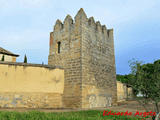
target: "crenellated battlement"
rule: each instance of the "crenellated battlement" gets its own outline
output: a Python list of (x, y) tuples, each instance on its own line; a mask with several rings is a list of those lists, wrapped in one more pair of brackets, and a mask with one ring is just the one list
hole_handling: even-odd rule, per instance
[(65, 30), (67, 28), (68, 31), (68, 28), (73, 28), (77, 29), (75, 28), (81, 26), (79, 25), (84, 25), (89, 27), (93, 29), (94, 29), (94, 31), (99, 33), (101, 34), (105, 34), (106, 37), (109, 37), (110, 33), (110, 31), (113, 29), (106, 29), (108, 28), (104, 25), (101, 25), (100, 21), (96, 21), (95, 22), (94, 17), (91, 17), (87, 18), (87, 16), (83, 9), (84, 8), (81, 8), (73, 19), (72, 18), (69, 14), (65, 17), (64, 21), (62, 22), (58, 19), (55, 24), (54, 26), (54, 30), (55, 32)]
[(88, 20), (89, 25), (91, 26), (95, 26), (96, 23), (95, 22), (94, 17), (90, 17)]
[(69, 15), (67, 15), (63, 23), (64, 23), (64, 27), (68, 27), (72, 25), (73, 25), (73, 20), (71, 16)]
[(60, 21), (58, 18), (54, 27), (54, 31), (58, 31), (62, 29), (63, 29), (63, 25), (61, 21)]

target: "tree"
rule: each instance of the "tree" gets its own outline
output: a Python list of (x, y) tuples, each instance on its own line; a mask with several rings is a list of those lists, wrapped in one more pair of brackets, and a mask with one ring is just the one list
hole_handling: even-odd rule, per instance
[(3, 55), (1, 59), (1, 61), (4, 61), (5, 60), (5, 56)]
[(131, 75), (128, 83), (131, 87), (132, 86), (133, 91), (133, 95), (136, 97), (139, 92), (140, 92), (137, 88), (138, 80), (136, 78), (137, 71), (140, 65), (141, 66), (144, 62), (143, 61), (139, 61), (133, 58), (132, 60), (128, 61), (130, 69), (131, 69), (130, 74)]
[(126, 76), (128, 75), (120, 75), (118, 74), (116, 75), (117, 81), (119, 81), (123, 83), (127, 83), (128, 79), (126, 79)]
[[(119, 81), (123, 83), (127, 83), (125, 84), (129, 85), (131, 78), (132, 80), (133, 75), (131, 74), (125, 75), (121, 75), (117, 74), (116, 77), (118, 82)], [(128, 85), (127, 87), (129, 87)]]
[(24, 63), (27, 63), (27, 57), (25, 53), (24, 59)]
[(143, 64), (142, 66), (141, 62), (136, 61), (130, 62), (131, 72), (133, 75), (134, 76), (129, 83), (129, 84), (135, 92), (134, 91), (135, 96), (140, 92), (142, 93), (143, 97), (141, 100), (137, 99), (146, 110), (147, 111), (148, 111), (147, 106), (149, 102), (153, 102), (154, 103), (154, 107), (156, 112), (159, 113), (158, 103), (160, 102), (160, 60), (158, 60), (153, 63)]
[(158, 106), (159, 101), (160, 103), (160, 60), (158, 60), (154, 62), (154, 69), (152, 77), (154, 81), (152, 89), (153, 93), (154, 94), (151, 94), (152, 99), (155, 103), (157, 113), (158, 112), (160, 112)]

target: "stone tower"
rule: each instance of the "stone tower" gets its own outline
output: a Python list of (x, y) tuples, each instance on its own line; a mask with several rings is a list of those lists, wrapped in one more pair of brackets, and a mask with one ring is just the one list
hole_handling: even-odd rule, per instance
[(50, 33), (50, 48), (49, 53), (48, 64), (52, 65), (61, 66), (64, 68), (65, 72), (64, 74), (65, 78), (63, 97), (63, 108), (85, 108), (104, 107), (112, 105), (116, 103), (117, 99), (117, 91), (116, 80), (115, 65), (114, 46), (113, 33), (113, 29), (107, 29), (105, 25), (101, 25), (99, 21), (95, 22), (93, 17), (88, 18), (82, 8), (81, 8), (73, 20), (70, 15), (67, 15), (63, 23), (59, 20), (56, 21), (53, 32)]

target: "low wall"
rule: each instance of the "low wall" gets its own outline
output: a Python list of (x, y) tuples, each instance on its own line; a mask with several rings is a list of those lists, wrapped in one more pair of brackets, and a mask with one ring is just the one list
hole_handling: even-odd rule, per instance
[(128, 98), (132, 98), (133, 92), (132, 94), (132, 89), (130, 86), (129, 88), (125, 85), (127, 84), (124, 84), (119, 81), (117, 81), (117, 100), (118, 102), (123, 101), (124, 101)]
[(62, 98), (64, 87), (64, 70), (58, 67), (48, 66), (49, 65), (31, 64), (18, 63), (4, 62), (0, 62), (0, 107), (13, 107), (40, 108), (62, 108), (63, 106), (62, 102)]

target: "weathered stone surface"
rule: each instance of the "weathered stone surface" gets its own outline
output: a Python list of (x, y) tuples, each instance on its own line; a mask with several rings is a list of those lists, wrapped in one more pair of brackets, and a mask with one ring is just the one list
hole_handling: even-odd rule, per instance
[[(64, 72), (65, 80), (64, 86), (63, 103), (64, 107), (74, 108), (75, 107), (84, 108), (103, 107), (113, 105), (117, 100), (117, 91), (116, 80), (115, 65), (114, 46), (113, 33), (113, 29), (107, 29), (104, 24), (103, 27), (99, 21), (95, 22), (93, 17), (88, 19), (83, 9), (80, 9), (75, 17), (74, 23), (70, 15), (67, 15), (63, 25), (61, 22), (56, 22), (54, 29), (54, 31), (50, 33), (50, 49), (48, 61), (48, 65), (62, 66), (66, 72)], [(62, 43), (59, 47), (58, 42)], [(60, 25), (64, 27), (55, 27)], [(60, 53), (58, 53), (58, 49), (60, 49)]]
[(20, 92), (22, 93), (18, 92), (19, 93), (11, 92), (0, 92), (0, 98), (2, 98), (4, 99), (0, 99), (0, 107), (15, 108), (60, 108), (64, 107), (62, 105), (62, 94), (56, 93), (45, 93), (39, 92), (40, 93), (35, 92), (37, 93), (31, 92), (33, 93), (27, 92)]
[(117, 101), (119, 102), (124, 101), (129, 98), (131, 98), (132, 100), (133, 96), (133, 92), (131, 87), (127, 87), (127, 85), (123, 83), (122, 83), (119, 81), (117, 81)]

